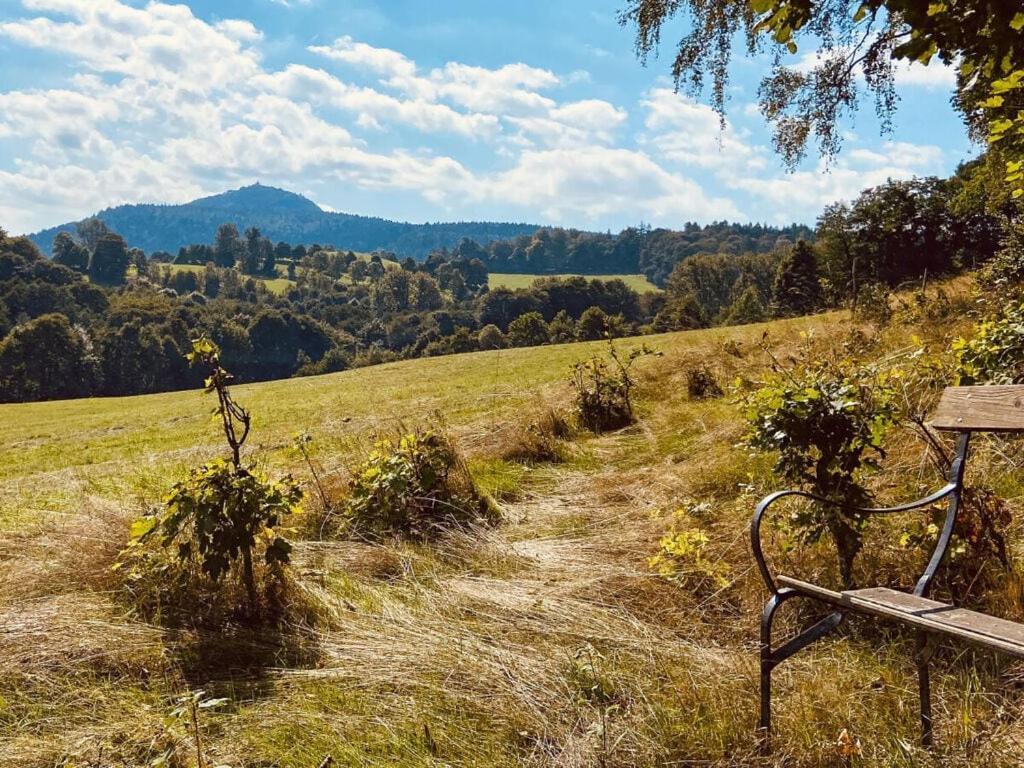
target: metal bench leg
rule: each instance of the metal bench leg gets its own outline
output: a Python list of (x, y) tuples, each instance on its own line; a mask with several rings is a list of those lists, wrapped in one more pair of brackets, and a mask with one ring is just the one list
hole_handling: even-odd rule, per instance
[(918, 670), (918, 676), (920, 703), (920, 716), (922, 731), (922, 744), (927, 748), (933, 747), (933, 724), (932, 719), (929, 662), (934, 653), (934, 643), (928, 634), (922, 632), (917, 634), (917, 647), (916, 658)]
[(775, 616), (779, 607), (791, 597), (807, 596), (788, 590), (780, 590), (766, 602), (763, 611), (760, 630), (760, 707), (758, 732), (762, 745), (766, 746), (770, 738), (771, 726), (771, 675), (776, 666), (796, 653), (829, 633), (843, 621), (843, 613), (835, 612), (820, 620), (776, 649), (772, 648), (772, 629)]

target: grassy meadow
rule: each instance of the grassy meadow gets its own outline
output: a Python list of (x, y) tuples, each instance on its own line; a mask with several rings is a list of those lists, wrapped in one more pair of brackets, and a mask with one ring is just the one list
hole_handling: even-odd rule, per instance
[[(0, 406), (0, 764), (14, 768), (148, 765), (316, 768), (328, 754), (337, 766), (660, 766), (1015, 765), (1024, 751), (1020, 668), (952, 645), (940, 652), (933, 679), (938, 746), (932, 755), (919, 749), (912, 636), (854, 619), (842, 633), (795, 657), (777, 670), (774, 750), (762, 755), (754, 736), (757, 702), (757, 624), (763, 595), (747, 545), (747, 523), (756, 499), (776, 486), (770, 459), (741, 447), (744, 425), (734, 396), (691, 400), (685, 374), (706, 364), (721, 383), (757, 379), (770, 363), (759, 346), (766, 331), (775, 358), (786, 361), (804, 344), (822, 350), (865, 349), (882, 358), (908, 351), (912, 333), (937, 349), (971, 325), (963, 316), (932, 323), (910, 316), (882, 330), (855, 327), (845, 312), (767, 324), (668, 334), (641, 340), (663, 354), (638, 361), (638, 424), (601, 437), (582, 433), (566, 442), (561, 463), (520, 463), (508, 449), (532, 417), (569, 407), (569, 365), (604, 349), (602, 342), (487, 352), (408, 361), (318, 377), (240, 386), (234, 396), (256, 415), (248, 448), (272, 472), (309, 476), (290, 444), (297, 431), (309, 431), (328, 488), (337, 491), (376, 433), (442, 417), (478, 482), (499, 503), (503, 522), (493, 529), (451, 535), (432, 545), (331, 540), (300, 532), (293, 555), (297, 584), (318, 610), (314, 629), (295, 629), (296, 636), (215, 635), (148, 624), (132, 614), (111, 571), (132, 520), (153, 507), (190, 466), (224, 452), (209, 400), (194, 391), (135, 397)], [(703, 556), (726, 581), (711, 585), (697, 573), (669, 582), (647, 564), (680, 507), (708, 538)], [(876, 485), (885, 502), (939, 485), (916, 440), (899, 434)], [(995, 447), (979, 449), (979, 470), (1021, 511), (1021, 471)], [(197, 726), (173, 714), (179, 697), (198, 690), (226, 701), (199, 713)], [(1006, 579), (1006, 614), (1016, 611), (1024, 582), (1014, 574)], [(816, 570), (831, 556), (822, 543), (796, 560)], [(895, 543), (879, 539), (884, 567), (907, 560)], [(844, 729), (860, 746), (844, 757), (839, 744)], [(1015, 522), (1011, 544), (1020, 552), (1021, 526)]]
[[(524, 289), (528, 288), (538, 279), (542, 277), (551, 277), (562, 278), (579, 276), (566, 274), (552, 275), (490, 273), (488, 281), (489, 288), (495, 288)], [(583, 275), (588, 279), (608, 280), (621, 279), (632, 289), (640, 293), (658, 292), (661, 290), (641, 274), (608, 274), (604, 275)]]
[[(253, 276), (255, 280), (259, 280), (271, 293), (278, 295), (284, 295), (289, 289), (295, 285), (295, 282), (283, 276), (279, 276), (275, 278), (270, 278), (259, 276)], [(188, 271), (197, 273), (201, 275), (205, 270), (205, 266), (192, 264), (161, 264), (160, 267), (165, 266), (169, 267), (172, 272), (183, 271)], [(284, 271), (279, 269), (279, 275)]]

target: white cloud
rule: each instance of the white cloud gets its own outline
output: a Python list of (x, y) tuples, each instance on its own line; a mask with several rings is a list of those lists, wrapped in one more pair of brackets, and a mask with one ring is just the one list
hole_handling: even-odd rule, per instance
[[(714, 111), (658, 86), (638, 101), (643, 128), (632, 132), (627, 108), (601, 99), (581, 98), (589, 82), (582, 72), (565, 75), (517, 61), (493, 69), (455, 61), (425, 71), (404, 53), (343, 37), (326, 46), (314, 46), (326, 69), (294, 63), (271, 69), (262, 58), (263, 33), (246, 20), (228, 19), (207, 23), (186, 7), (152, 0), (141, 6), (112, 0), (22, 0), (29, 17), (0, 23), (0, 39), (65, 56), (76, 73), (54, 89), (0, 90), (0, 138), (14, 151), (0, 158), (0, 222), (22, 232), (84, 216), (106, 206), (131, 201), (180, 202), (257, 179), (295, 188), (341, 189), (410, 196), (437, 218), (487, 215), (603, 228), (647, 221), (671, 227), (688, 220), (744, 219), (760, 210), (780, 211), (781, 219), (812, 218), (826, 201), (856, 193), (866, 184), (932, 169), (944, 160), (935, 147), (893, 143), (870, 149), (855, 147), (829, 175), (816, 170), (790, 176), (781, 175), (768, 150), (729, 123), (722, 133)], [(451, 157), (425, 147), (452, 146)]]
[(919, 63), (904, 62), (896, 66), (894, 75), (896, 83), (900, 86), (921, 87), (927, 89), (951, 90), (956, 86), (957, 70), (956, 65), (946, 65), (935, 57), (927, 66)]
[(682, 96), (668, 88), (657, 88), (650, 91), (641, 104), (648, 110), (645, 125), (648, 130), (645, 142), (656, 148), (661, 155), (679, 164), (717, 170), (739, 170), (747, 172), (767, 167), (764, 149), (747, 143), (744, 136), (727, 121), (724, 126), (718, 114), (711, 108)]
[(708, 196), (697, 182), (667, 171), (644, 153), (623, 149), (590, 147), (586, 148), (524, 152), (514, 168), (487, 181), (475, 193), (480, 196), (522, 207), (538, 206), (548, 220), (558, 222), (579, 219), (595, 222), (611, 217), (623, 222), (657, 221), (679, 225), (688, 220), (709, 220), (717, 218), (743, 219), (743, 215), (729, 199)]
[(886, 142), (878, 150), (853, 149), (845, 153), (829, 168), (822, 161), (814, 170), (804, 170), (767, 178), (737, 176), (729, 182), (733, 187), (773, 203), (773, 220), (777, 223), (796, 221), (812, 222), (826, 204), (844, 200), (853, 200), (863, 189), (882, 184), (891, 179), (898, 180), (940, 171), (944, 153), (938, 147), (897, 142)]
[(309, 51), (334, 60), (341, 61), (362, 68), (369, 69), (381, 75), (393, 77), (412, 77), (416, 71), (416, 65), (402, 54), (389, 49), (373, 47), (365, 43), (354, 41), (349, 35), (337, 39), (331, 46), (309, 46)]

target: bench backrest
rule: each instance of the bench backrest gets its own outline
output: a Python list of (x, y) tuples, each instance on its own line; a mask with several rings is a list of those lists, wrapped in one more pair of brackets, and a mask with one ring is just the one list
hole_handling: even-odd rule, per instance
[(945, 389), (931, 422), (932, 427), (939, 430), (963, 432), (983, 431), (988, 432), (1024, 432), (1024, 385), (951, 386)]

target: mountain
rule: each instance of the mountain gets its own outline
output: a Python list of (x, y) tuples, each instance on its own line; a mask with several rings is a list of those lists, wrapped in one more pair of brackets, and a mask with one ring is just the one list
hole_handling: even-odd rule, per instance
[[(520, 223), (464, 222), (413, 224), (357, 215), (324, 211), (308, 198), (282, 189), (257, 184), (179, 205), (137, 204), (109, 208), (95, 214), (123, 236), (131, 247), (138, 247), (149, 253), (160, 251), (175, 253), (180, 247), (193, 243), (212, 243), (217, 227), (226, 222), (235, 223), (240, 231), (255, 225), (270, 240), (309, 245), (317, 243), (358, 251), (385, 250), (421, 259), (437, 247), (455, 247), (464, 236), (481, 243), (533, 233), (539, 226)], [(53, 240), (59, 231), (74, 232), (76, 222), (70, 222), (29, 236), (47, 254), (51, 252)]]

